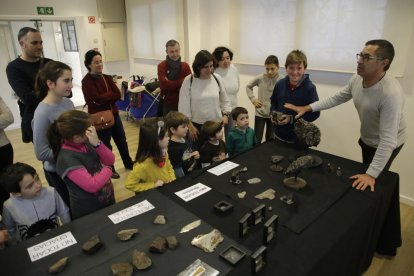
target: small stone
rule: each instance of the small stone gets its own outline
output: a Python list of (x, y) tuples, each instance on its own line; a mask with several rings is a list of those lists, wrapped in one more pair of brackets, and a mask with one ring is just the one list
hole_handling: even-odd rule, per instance
[(129, 263), (116, 263), (111, 265), (112, 274), (115, 276), (131, 276), (133, 272), (133, 266)]
[(103, 245), (103, 244), (101, 241), (99, 236), (98, 235), (94, 235), (86, 242), (82, 245), (82, 250), (87, 254), (91, 255), (97, 252)]
[(263, 192), (255, 196), (255, 198), (260, 199), (264, 199), (266, 198), (271, 200), (275, 198), (276, 191), (272, 189), (268, 189)]
[(212, 230), (212, 231), (206, 234), (196, 236), (191, 242), (191, 244), (201, 249), (205, 252), (209, 253), (214, 252), (215, 248), (224, 240), (224, 238), (219, 230), (215, 229)]
[(51, 266), (49, 268), (49, 273), (52, 274), (56, 274), (64, 270), (68, 262), (68, 257), (64, 257), (59, 260)]
[(154, 218), (153, 222), (154, 224), (158, 224), (162, 225), (166, 224), (166, 219), (164, 215), (158, 215)]
[(150, 252), (157, 253), (164, 253), (166, 250), (167, 246), (167, 242), (165, 238), (160, 236), (157, 236), (152, 242), (150, 245), (149, 250)]
[(179, 243), (178, 238), (177, 240), (176, 236), (167, 236), (166, 238), (167, 244), (169, 249), (176, 249), (174, 248), (178, 247)]
[(242, 199), (245, 197), (246, 193), (246, 191), (242, 191), (242, 192), (237, 193), (238, 197)]
[(275, 172), (279, 172), (283, 171), (283, 167), (279, 165), (275, 164), (273, 165), (272, 166), (271, 164), (270, 169)]
[(144, 270), (148, 268), (152, 265), (152, 260), (143, 252), (142, 252), (135, 249), (134, 250), (132, 254), (132, 262), (135, 267), (139, 270)]
[(246, 181), (250, 184), (257, 184), (261, 182), (261, 179), (256, 177), (254, 178), (249, 179)]
[(134, 229), (127, 229), (119, 231), (117, 234), (118, 239), (122, 241), (126, 241), (131, 239), (135, 234), (139, 232), (140, 231), (136, 228), (132, 228)]
[(272, 155), (271, 158), (272, 163), (274, 164), (278, 163), (284, 159), (284, 156), (280, 155)]

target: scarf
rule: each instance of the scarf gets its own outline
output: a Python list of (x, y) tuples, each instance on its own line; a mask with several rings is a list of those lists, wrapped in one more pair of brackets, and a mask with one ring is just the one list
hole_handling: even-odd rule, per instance
[(168, 80), (177, 80), (180, 72), (181, 70), (181, 57), (177, 60), (176, 61), (172, 60), (167, 56), (166, 58), (167, 68), (167, 76)]

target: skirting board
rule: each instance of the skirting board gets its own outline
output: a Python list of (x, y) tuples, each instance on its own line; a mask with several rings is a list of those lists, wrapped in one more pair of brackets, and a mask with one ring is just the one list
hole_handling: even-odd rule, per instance
[(403, 203), (408, 205), (412, 207), (414, 207), (414, 199), (412, 198), (411, 198), (404, 196), (400, 195), (400, 203)]

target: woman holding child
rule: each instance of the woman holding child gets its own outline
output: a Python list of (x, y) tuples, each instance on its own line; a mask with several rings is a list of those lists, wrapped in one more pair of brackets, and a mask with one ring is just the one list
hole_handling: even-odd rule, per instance
[[(228, 123), (229, 115), (231, 111), (231, 106), (222, 79), (219, 75), (213, 73), (214, 67), (214, 56), (206, 50), (201, 50), (196, 54), (195, 59), (192, 65), (194, 75), (189, 75), (184, 80), (180, 92), (178, 110), (190, 119), (189, 130), (191, 139), (195, 141), (199, 139), (201, 127), (207, 121), (222, 121), (225, 126)], [(200, 141), (198, 141), (197, 149), (201, 146)]]

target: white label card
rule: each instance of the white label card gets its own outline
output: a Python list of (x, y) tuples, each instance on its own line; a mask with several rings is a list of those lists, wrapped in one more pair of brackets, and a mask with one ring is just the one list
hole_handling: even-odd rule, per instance
[(180, 191), (174, 193), (176, 194), (176, 195), (182, 199), (187, 202), (211, 190), (211, 188), (201, 183), (198, 183), (194, 185)]
[(132, 217), (139, 215), (148, 211), (155, 208), (148, 200), (145, 200), (141, 202), (131, 206), (112, 214), (108, 216), (114, 224), (117, 224)]
[(208, 170), (208, 172), (209, 172), (217, 176), (218, 176), (231, 170), (238, 166), (239, 166), (239, 164), (229, 161), (227, 161), (215, 167)]
[(27, 249), (29, 255), (32, 262), (36, 261), (44, 257), (45, 257), (72, 245), (78, 243), (70, 231), (53, 238), (33, 246)]

